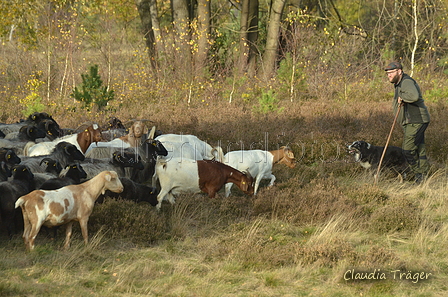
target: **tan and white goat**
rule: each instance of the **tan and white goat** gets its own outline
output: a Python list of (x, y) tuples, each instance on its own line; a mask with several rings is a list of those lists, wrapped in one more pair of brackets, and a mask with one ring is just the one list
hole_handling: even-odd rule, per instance
[(91, 179), (81, 184), (75, 185), (71, 185), (55, 190), (36, 190), (19, 198), (15, 204), (16, 208), (21, 207), (24, 220), (24, 230), (23, 237), (27, 250), (33, 250), (35, 239), (42, 225), (49, 227), (57, 226), (67, 224), (65, 243), (63, 248), (68, 248), (72, 231), (72, 226), (74, 221), (78, 221), (80, 225), (84, 242), (88, 244), (88, 233), (87, 224), (97, 198), (107, 190), (119, 193), (123, 191), (123, 186), (115, 171), (103, 171)]

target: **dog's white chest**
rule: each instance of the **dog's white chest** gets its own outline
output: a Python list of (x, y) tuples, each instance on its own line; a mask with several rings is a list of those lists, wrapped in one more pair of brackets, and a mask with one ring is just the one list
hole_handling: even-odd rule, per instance
[(365, 168), (368, 169), (372, 167), (372, 165), (368, 162), (360, 162), (360, 165)]

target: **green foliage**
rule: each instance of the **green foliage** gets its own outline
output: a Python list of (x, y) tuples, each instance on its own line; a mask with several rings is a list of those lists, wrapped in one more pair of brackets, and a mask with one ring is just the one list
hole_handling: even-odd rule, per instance
[(445, 56), (445, 57), (439, 60), (437, 64), (440, 68), (441, 66), (445, 75), (446, 73), (448, 76), (448, 56)]
[(263, 114), (267, 114), (275, 111), (279, 113), (283, 111), (284, 107), (279, 107), (279, 100), (272, 89), (271, 89), (266, 92), (262, 91), (261, 98), (258, 99), (259, 105), (257, 106), (253, 106), (255, 111)]
[(75, 86), (75, 88), (70, 96), (83, 104), (83, 108), (89, 110), (95, 105), (100, 109), (108, 105), (108, 102), (114, 99), (114, 91), (112, 90), (108, 91), (106, 86), (102, 86), (103, 83), (98, 73), (98, 65), (90, 66), (90, 70), (89, 74), (82, 74), (82, 84), (79, 88)]
[(393, 60), (395, 60), (396, 53), (392, 48), (391, 50), (391, 46), (388, 42), (384, 47), (382, 51), (381, 52), (381, 56), (383, 60), (387, 63), (388, 63)]
[(279, 87), (279, 91), (287, 97), (291, 97), (291, 83), (293, 86), (295, 91), (299, 90), (301, 93), (305, 93), (307, 88), (306, 79), (306, 75), (303, 68), (299, 63), (295, 62), (291, 54), (292, 53), (287, 53), (285, 58), (280, 62), (280, 66), (277, 72), (277, 78), (280, 83)]
[(426, 91), (425, 90), (424, 98), (425, 100), (436, 103), (440, 101), (445, 101), (448, 97), (448, 86), (446, 86), (446, 80), (434, 79), (433, 81), (432, 79), (433, 86), (432, 88)]
[(238, 35), (234, 32), (237, 32), (237, 28), (236, 24), (231, 28), (225, 28), (220, 26), (216, 28), (212, 31), (212, 37), (214, 41), (211, 46), (210, 51), (210, 56), (213, 61), (212, 67), (219, 73), (222, 71), (230, 71), (232, 65), (228, 65), (233, 62), (234, 53), (238, 46)]

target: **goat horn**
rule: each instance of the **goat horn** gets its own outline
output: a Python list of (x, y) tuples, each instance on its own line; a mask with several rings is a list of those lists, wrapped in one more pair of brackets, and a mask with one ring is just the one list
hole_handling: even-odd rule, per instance
[(148, 134), (147, 140), (148, 139), (154, 139), (155, 131), (156, 131), (156, 127), (154, 126), (153, 126)]
[(39, 165), (42, 165), (42, 163), (50, 161), (54, 161), (50, 158), (43, 158), (40, 163)]

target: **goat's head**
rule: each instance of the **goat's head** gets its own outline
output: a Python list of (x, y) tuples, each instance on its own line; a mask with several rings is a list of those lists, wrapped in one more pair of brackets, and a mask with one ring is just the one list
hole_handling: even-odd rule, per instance
[(26, 165), (16, 165), (12, 167), (12, 175), (14, 179), (28, 180), (30, 181), (34, 179), (34, 175), (33, 174)]
[(44, 164), (47, 166), (45, 170), (46, 172), (53, 173), (57, 174), (57, 175), (61, 172), (62, 168), (59, 161), (51, 158), (46, 157), (48, 158), (43, 158), (40, 163), (40, 165), (41, 167), (43, 163)]
[(123, 167), (132, 167), (137, 169), (142, 170), (144, 169), (144, 165), (141, 158), (138, 154), (126, 152), (115, 151), (112, 156), (112, 162), (117, 165)]
[(291, 168), (295, 168), (297, 163), (293, 152), (290, 148), (286, 146), (281, 146), (283, 147), (279, 148), (283, 150), (283, 155), (281, 159), (277, 162), (285, 165)]
[(6, 164), (11, 165), (18, 164), (22, 161), (12, 149), (5, 148), (1, 148), (0, 151), (0, 161), (4, 161)]
[(38, 138), (43, 138), (46, 136), (46, 132), (40, 128), (33, 125), (26, 125), (28, 126), (23, 126), (19, 131), (19, 133), (23, 134), (25, 138), (29, 140), (34, 141)]
[(104, 182), (104, 186), (102, 192), (103, 196), (104, 195), (106, 190), (109, 190), (116, 193), (122, 193), (124, 188), (119, 178), (117, 173), (114, 171), (103, 171), (103, 172), (99, 174), (103, 174)]
[(130, 127), (129, 131), (129, 135), (130, 137), (141, 138), (144, 134), (148, 134), (148, 129), (146, 125), (141, 121), (137, 121)]
[(68, 171), (75, 172), (77, 176), (81, 179), (83, 179), (87, 178), (87, 174), (81, 165), (81, 164), (76, 163), (72, 163), (70, 164), (69, 164), (64, 168)]
[(88, 127), (84, 130), (85, 134), (84, 136), (85, 140), (91, 143), (96, 143), (102, 139), (101, 130), (101, 128), (96, 124), (94, 124)]
[(70, 157), (70, 159), (75, 160), (83, 161), (85, 158), (84, 154), (74, 145), (70, 143), (63, 141), (64, 142), (59, 142), (56, 146), (54, 150), (60, 151), (64, 153), (66, 155)]
[(148, 139), (143, 142), (142, 147), (143, 151), (145, 152), (146, 156), (147, 159), (151, 158), (154, 159), (158, 157), (156, 156), (167, 156), (168, 152), (164, 146), (159, 140), (152, 139)]
[(242, 174), (240, 185), (241, 183), (241, 190), (248, 195), (253, 195), (254, 193), (254, 180), (252, 176), (250, 174), (248, 170), (242, 171), (243, 175)]
[(104, 130), (117, 129), (125, 129), (127, 128), (123, 125), (122, 121), (115, 117), (111, 117), (108, 122), (103, 128)]
[(62, 136), (63, 133), (62, 132), (59, 126), (54, 120), (50, 119), (45, 119), (40, 122), (39, 121), (38, 127), (42, 129), (46, 132), (46, 136), (51, 140), (53, 140), (58, 137)]

